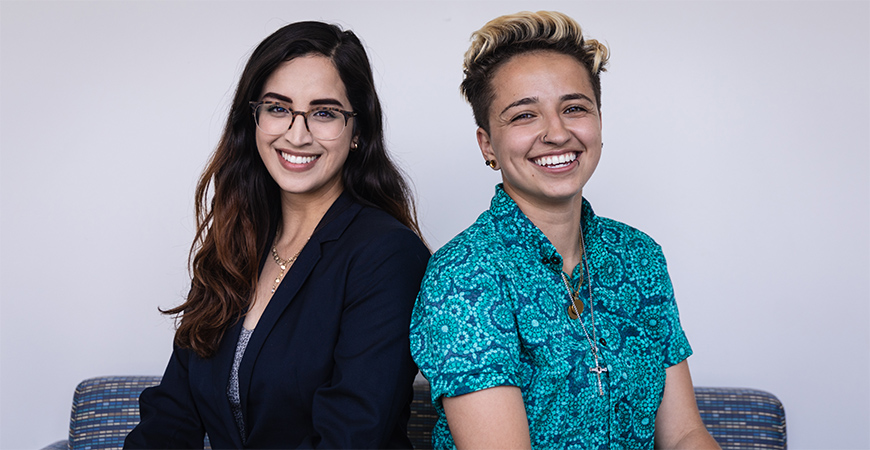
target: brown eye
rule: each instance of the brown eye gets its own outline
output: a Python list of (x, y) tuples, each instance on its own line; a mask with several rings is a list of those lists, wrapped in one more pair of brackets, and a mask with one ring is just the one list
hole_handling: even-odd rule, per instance
[(522, 120), (526, 120), (531, 119), (535, 117), (533, 114), (529, 113), (522, 113), (514, 117), (509, 121), (514, 122)]

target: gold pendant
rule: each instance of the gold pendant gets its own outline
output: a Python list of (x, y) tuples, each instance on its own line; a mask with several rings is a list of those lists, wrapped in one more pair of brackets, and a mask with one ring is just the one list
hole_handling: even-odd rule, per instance
[(579, 314), (583, 312), (584, 306), (583, 302), (580, 299), (576, 298), (573, 301), (573, 305), (569, 305), (567, 308), (567, 311), (570, 318), (575, 320), (579, 318)]

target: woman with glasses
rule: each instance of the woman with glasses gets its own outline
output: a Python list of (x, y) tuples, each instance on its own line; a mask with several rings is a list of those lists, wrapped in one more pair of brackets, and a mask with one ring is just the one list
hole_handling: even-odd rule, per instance
[(367, 54), (353, 32), (319, 22), (301, 22), (285, 26), (264, 40), (253, 52), (241, 76), (221, 140), (196, 188), (197, 235), (191, 250), (192, 286), (185, 303), (164, 312), (179, 315), (173, 353), (160, 385), (144, 391), (140, 397), (141, 422), (126, 439), (126, 448), (202, 448), (206, 433), (213, 448), (410, 448), (406, 430), (416, 368), (409, 353), (408, 329), (412, 307), (430, 253), (422, 242), (408, 186), (385, 150), (381, 110)]
[(462, 92), (471, 105), (478, 126), (477, 139), (486, 165), (503, 176), (488, 211), (432, 257), (414, 310), (411, 332), (412, 354), (431, 385), (433, 402), (440, 417), (433, 432), (434, 448), (562, 448), (567, 449), (718, 448), (699, 418), (686, 359), (692, 352), (681, 327), (662, 251), (652, 239), (634, 228), (596, 215), (581, 194), (598, 163), (602, 151), (600, 77), (609, 56), (605, 45), (584, 37), (578, 24), (564, 14), (544, 11), (499, 17), (475, 33), (465, 57)]

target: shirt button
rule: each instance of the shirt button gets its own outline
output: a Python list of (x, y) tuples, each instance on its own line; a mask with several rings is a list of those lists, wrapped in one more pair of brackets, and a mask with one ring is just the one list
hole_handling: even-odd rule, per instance
[(550, 262), (550, 261), (547, 257), (543, 258), (541, 262), (544, 264), (549, 264)]
[(600, 338), (599, 341), (600, 344), (604, 346), (608, 345), (607, 344), (607, 342), (604, 338)]
[(619, 411), (619, 404), (617, 403), (614, 407), (614, 410), (617, 414)]

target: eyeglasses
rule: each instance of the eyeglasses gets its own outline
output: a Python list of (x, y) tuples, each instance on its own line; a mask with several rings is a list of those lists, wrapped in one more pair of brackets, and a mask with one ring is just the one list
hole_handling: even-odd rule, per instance
[(295, 111), (279, 102), (252, 102), (251, 105), (257, 127), (265, 134), (275, 136), (285, 134), (292, 126), (297, 116), (302, 116), (307, 130), (317, 140), (334, 140), (341, 136), (350, 118), (356, 116), (356, 112), (347, 111), (333, 107), (321, 107), (306, 111)]

